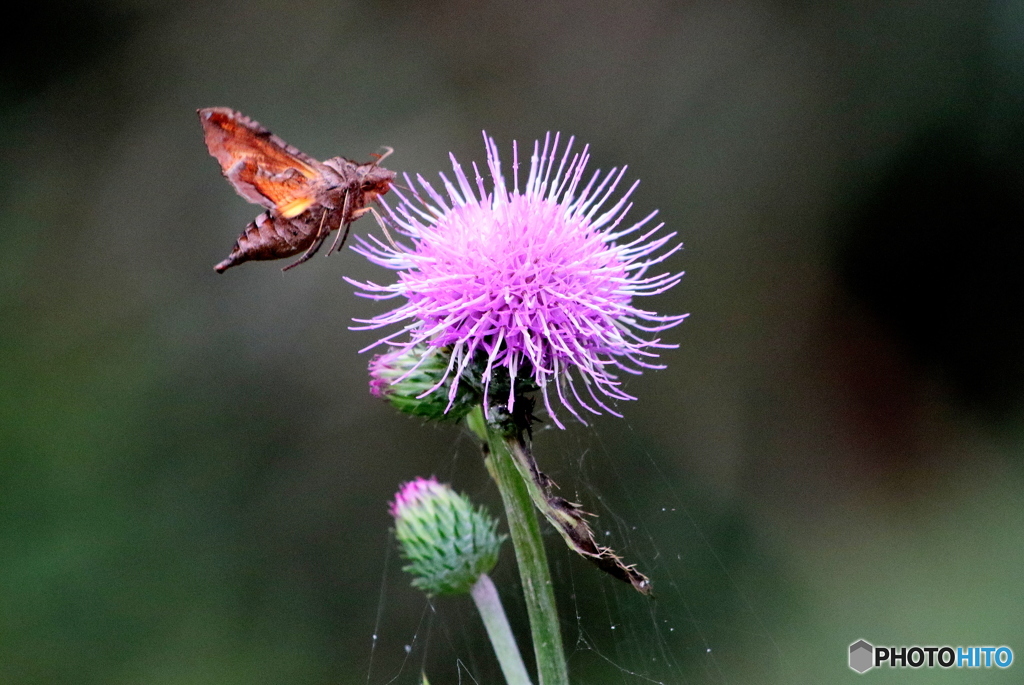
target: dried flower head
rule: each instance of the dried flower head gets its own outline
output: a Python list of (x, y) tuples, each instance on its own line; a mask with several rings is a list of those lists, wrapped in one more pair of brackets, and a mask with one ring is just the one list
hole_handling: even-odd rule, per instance
[[(618, 199), (610, 201), (627, 168), (584, 176), (589, 147), (573, 154), (573, 140), (560, 152), (558, 134), (536, 143), (524, 189), (520, 190), (517, 147), (513, 144), (513, 184), (510, 192), (501, 171), (496, 143), (485, 135), (488, 168), (494, 185), (489, 193), (475, 164), (475, 189), (453, 156), (454, 183), (441, 173), (447, 199), (419, 175), (416, 184), (406, 175), (413, 199), (395, 190), (401, 202), (388, 212), (392, 223), (412, 244), (386, 243), (378, 239), (360, 240), (355, 249), (373, 262), (399, 272), (397, 282), (389, 285), (351, 281), (365, 296), (377, 299), (404, 298), (396, 309), (362, 322), (361, 328), (404, 327), (377, 342), (407, 349), (423, 345), (451, 350), (446, 371), (433, 389), (447, 385), (448, 399), (454, 403), (460, 383), (470, 380), (483, 388), (483, 401), (514, 407), (520, 377), (541, 390), (545, 407), (556, 424), (562, 427), (553, 407), (552, 396), (583, 423), (579, 410), (617, 415), (607, 401), (636, 399), (623, 390), (616, 371), (638, 374), (645, 368), (663, 368), (653, 361), (657, 349), (677, 346), (642, 337), (678, 325), (687, 315), (662, 316), (633, 306), (633, 297), (659, 294), (678, 283), (683, 273), (648, 274), (653, 267), (681, 248), (679, 243), (663, 249), (677, 234), (656, 235), (664, 224), (649, 226), (657, 211), (628, 226), (623, 223), (636, 182)], [(468, 380), (464, 374), (478, 368), (480, 377)], [(502, 397), (491, 394), (500, 385)]]

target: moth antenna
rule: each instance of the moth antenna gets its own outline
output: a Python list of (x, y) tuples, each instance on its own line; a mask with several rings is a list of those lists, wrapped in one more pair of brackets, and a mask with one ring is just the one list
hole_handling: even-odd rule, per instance
[(376, 159), (372, 162), (372, 166), (378, 166), (380, 163), (394, 152), (393, 148), (389, 146), (383, 146), (385, 152), (381, 153), (373, 153), (372, 156)]

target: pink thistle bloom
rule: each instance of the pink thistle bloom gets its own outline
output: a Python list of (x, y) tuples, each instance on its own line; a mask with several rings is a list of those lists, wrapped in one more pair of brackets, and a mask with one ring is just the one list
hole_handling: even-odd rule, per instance
[(486, 408), (493, 373), (504, 369), (511, 380), (506, 405), (512, 411), (517, 378), (532, 380), (541, 391), (548, 414), (559, 427), (564, 427), (553, 409), (553, 398), (584, 424), (579, 410), (618, 415), (608, 401), (637, 399), (624, 391), (616, 372), (635, 373), (664, 366), (654, 362), (658, 349), (678, 347), (643, 337), (680, 324), (688, 315), (663, 316), (633, 306), (634, 297), (661, 294), (681, 281), (682, 272), (649, 274), (652, 268), (683, 247), (677, 243), (664, 249), (677, 233), (656, 236), (664, 224), (649, 226), (657, 211), (632, 224), (623, 224), (637, 181), (616, 200), (610, 200), (627, 167), (584, 177), (589, 147), (572, 154), (573, 139), (559, 152), (559, 135), (535, 143), (526, 185), (520, 190), (518, 148), (513, 143), (513, 183), (510, 191), (502, 174), (496, 143), (485, 135), (487, 163), (494, 186), (489, 192), (474, 162), (475, 188), (452, 155), (455, 183), (440, 173), (447, 199), (420, 176), (405, 179), (414, 199), (393, 188), (401, 203), (387, 210), (393, 225), (412, 244), (386, 243), (377, 238), (359, 239), (354, 249), (374, 263), (399, 272), (397, 282), (387, 285), (349, 281), (372, 299), (402, 298), (403, 302), (391, 311), (361, 322), (360, 330), (401, 325), (401, 329), (375, 342), (407, 350), (419, 344), (451, 350), (446, 373), (433, 389), (440, 388), (450, 377), (449, 398), (455, 400), (459, 380), (472, 361), (479, 364)]

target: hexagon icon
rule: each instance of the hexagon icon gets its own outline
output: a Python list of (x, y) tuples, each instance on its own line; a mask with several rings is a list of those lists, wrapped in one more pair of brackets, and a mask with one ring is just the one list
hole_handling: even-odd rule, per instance
[(861, 639), (849, 646), (849, 667), (855, 671), (862, 674), (873, 667), (873, 645)]

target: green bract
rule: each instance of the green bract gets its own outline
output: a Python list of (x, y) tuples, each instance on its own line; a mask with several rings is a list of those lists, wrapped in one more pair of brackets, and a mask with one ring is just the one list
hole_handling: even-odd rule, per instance
[(412, 585), (431, 595), (467, 593), (482, 573), (488, 573), (496, 564), (500, 547), (506, 536), (497, 534), (497, 522), (481, 507), (475, 509), (467, 498), (433, 479), (419, 478), (402, 486), (391, 506), (391, 512), (395, 519), (396, 536), (409, 563), (402, 569), (415, 576)]
[(374, 357), (370, 364), (370, 393), (388, 400), (398, 411), (430, 419), (460, 421), (479, 401), (479, 395), (470, 387), (465, 385), (455, 388), (454, 394), (447, 374), (450, 358), (448, 353), (422, 345), (406, 350), (393, 351)]

